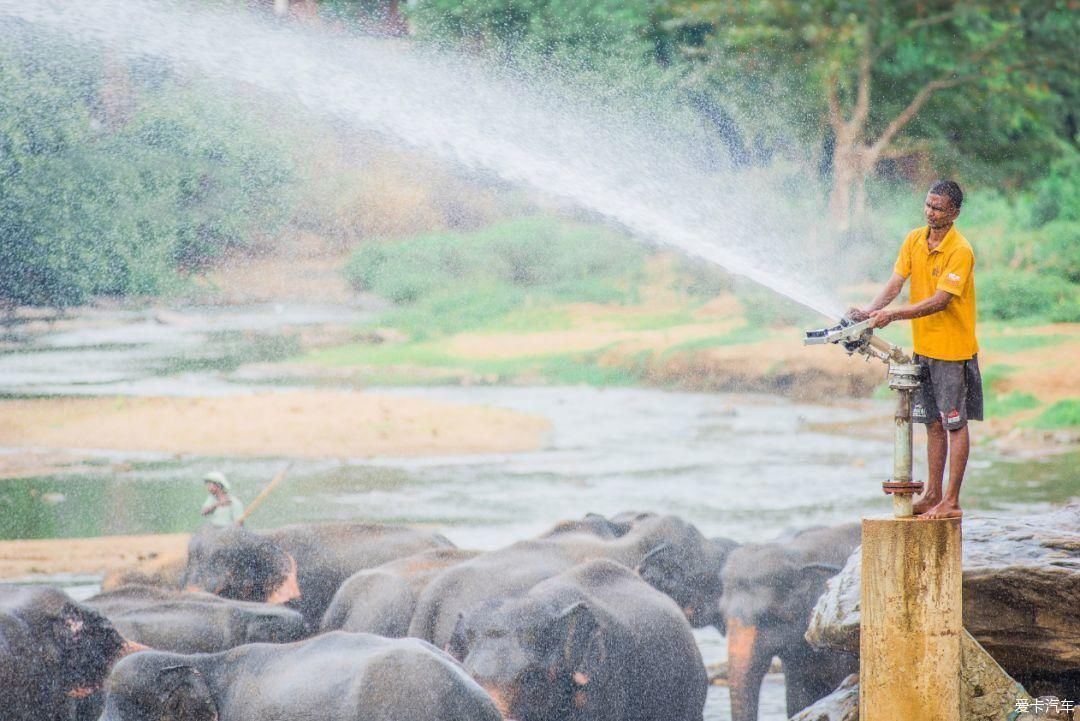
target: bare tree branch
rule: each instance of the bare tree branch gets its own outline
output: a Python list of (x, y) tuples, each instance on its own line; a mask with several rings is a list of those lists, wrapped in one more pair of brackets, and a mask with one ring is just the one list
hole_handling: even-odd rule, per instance
[[(946, 80), (937, 80), (928, 82), (919, 90), (906, 108), (898, 114), (869, 148), (869, 153), (873, 156), (879, 157), (898, 132), (914, 117), (936, 91), (952, 88), (991, 75), (991, 69), (984, 70), (954, 77)], [(1005, 74), (1027, 67), (1037, 66), (1036, 60), (1022, 63), (1016, 63), (1005, 67), (998, 72)]]
[(852, 112), (851, 123), (857, 134), (861, 135), (869, 116), (870, 104), (872, 57), (872, 46), (878, 18), (878, 5), (876, 1), (871, 3), (871, 8), (868, 14), (864, 29), (864, 37), (859, 57), (856, 101)]
[(835, 133), (845, 125), (839, 99), (839, 81), (837, 73), (835, 71), (830, 74), (826, 83), (826, 94), (829, 119)]

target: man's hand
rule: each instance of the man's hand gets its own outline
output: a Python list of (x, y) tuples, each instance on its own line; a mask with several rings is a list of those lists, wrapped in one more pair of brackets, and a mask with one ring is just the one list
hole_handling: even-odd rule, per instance
[(858, 322), (864, 321), (870, 317), (870, 313), (860, 308), (852, 306), (845, 313), (846, 317), (853, 321)]
[(882, 309), (868, 313), (868, 317), (871, 321), (870, 327), (875, 329), (884, 328), (893, 321), (897, 319), (897, 314), (890, 310)]

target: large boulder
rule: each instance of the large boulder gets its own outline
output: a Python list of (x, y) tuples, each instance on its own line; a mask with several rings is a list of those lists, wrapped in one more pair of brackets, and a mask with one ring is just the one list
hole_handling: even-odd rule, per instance
[[(961, 640), (960, 695), (961, 718), (965, 721), (1002, 721), (1007, 718), (1016, 721), (1031, 721), (1014, 717), (1018, 707), (1034, 705), (1034, 700), (1015, 681), (1008, 676), (971, 635), (965, 632)], [(790, 721), (857, 721), (859, 717), (859, 676), (854, 674), (845, 679), (843, 683), (832, 693), (794, 716)]]
[[(1064, 679), (1070, 689), (1080, 674), (1080, 502), (1044, 513), (1018, 517), (996, 516), (966, 517), (963, 523), (964, 626), (1009, 674), (1027, 684), (1060, 688)], [(806, 639), (813, 645), (859, 653), (860, 552), (856, 551), (849, 559), (841, 573), (831, 579), (814, 610)]]
[(857, 674), (852, 674), (845, 678), (839, 687), (830, 694), (804, 709), (791, 718), (791, 721), (857, 721), (859, 717), (859, 678)]

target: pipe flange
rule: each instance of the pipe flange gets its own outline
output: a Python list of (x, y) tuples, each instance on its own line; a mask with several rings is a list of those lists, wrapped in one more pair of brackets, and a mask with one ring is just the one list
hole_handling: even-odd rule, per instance
[(885, 481), (882, 485), (883, 492), (886, 494), (916, 494), (921, 493), (924, 487), (924, 482), (903, 482)]
[(912, 363), (889, 363), (888, 379), (889, 387), (894, 390), (912, 390), (919, 387), (923, 370), (921, 365)]

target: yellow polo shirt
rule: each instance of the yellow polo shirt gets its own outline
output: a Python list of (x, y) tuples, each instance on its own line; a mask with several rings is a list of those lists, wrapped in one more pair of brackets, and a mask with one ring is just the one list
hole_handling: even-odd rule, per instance
[(949, 361), (970, 359), (978, 352), (978, 346), (975, 333), (976, 311), (976, 297), (974, 275), (974, 253), (969, 243), (959, 232), (954, 225), (935, 249), (931, 251), (927, 243), (929, 229), (926, 225), (910, 232), (902, 245), (894, 267), (896, 273), (910, 280), (910, 303), (917, 303), (930, 297), (938, 290), (944, 290), (954, 296), (944, 310), (911, 321), (915, 352), (925, 357)]

